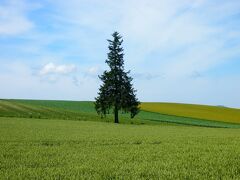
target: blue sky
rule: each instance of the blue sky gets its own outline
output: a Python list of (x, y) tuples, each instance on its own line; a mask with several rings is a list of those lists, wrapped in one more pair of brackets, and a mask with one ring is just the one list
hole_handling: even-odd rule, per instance
[(0, 81), (1, 85), (0, 92), (0, 98), (49, 99), (84, 100), (93, 100), (97, 93), (100, 82), (97, 77), (106, 67), (105, 62), (108, 44), (106, 40), (115, 31), (119, 31), (124, 38), (125, 58), (125, 64), (126, 70), (131, 70), (131, 74), (134, 78), (134, 86), (138, 90), (137, 95), (141, 101), (155, 101), (191, 103), (240, 107), (240, 0), (234, 0), (145, 0), (124, 0), (120, 1), (104, 0), (44, 0), (40, 1), (34, 0), (0, 0)]

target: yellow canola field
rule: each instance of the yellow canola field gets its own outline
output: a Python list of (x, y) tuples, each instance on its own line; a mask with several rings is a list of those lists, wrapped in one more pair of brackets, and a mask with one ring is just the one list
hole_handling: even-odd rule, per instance
[(195, 118), (202, 119), (218, 121), (234, 123), (240, 123), (240, 109), (229, 108), (220, 106), (216, 106), (198, 105), (190, 104), (170, 103), (142, 103), (141, 106), (141, 110), (152, 112), (160, 113), (162, 114), (173, 115), (178, 116)]

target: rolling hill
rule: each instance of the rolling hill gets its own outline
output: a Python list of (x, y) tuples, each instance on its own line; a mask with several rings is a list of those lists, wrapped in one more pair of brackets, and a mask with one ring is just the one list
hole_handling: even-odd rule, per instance
[(177, 116), (195, 118), (209, 120), (225, 122), (236, 123), (240, 123), (240, 109), (229, 108), (220, 106), (214, 106), (200, 105), (190, 104), (170, 103), (144, 103), (141, 105), (141, 109), (145, 111), (154, 112), (162, 114), (174, 115)]
[[(150, 124), (169, 123), (177, 125), (192, 125), (197, 126), (239, 128), (240, 126), (240, 109), (235, 109), (220, 107), (216, 107), (200, 105), (179, 104), (169, 103), (141, 103), (141, 112), (134, 119), (130, 119), (128, 114), (121, 114), (121, 123), (142, 124)], [(66, 101), (44, 100), (0, 100), (0, 117), (23, 117), (27, 118), (50, 119), (80, 120), (97, 121), (112, 121), (113, 117), (112, 115), (107, 116), (107, 118), (101, 119), (96, 113), (93, 102), (85, 101)]]

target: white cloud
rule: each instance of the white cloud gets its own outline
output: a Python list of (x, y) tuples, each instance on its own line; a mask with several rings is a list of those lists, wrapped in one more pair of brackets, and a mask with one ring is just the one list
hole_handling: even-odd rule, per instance
[[(96, 82), (88, 78), (88, 82), (84, 83), (84, 87), (82, 84), (79, 84), (80, 88), (73, 83), (71, 77), (63, 76), (53, 83), (49, 83), (49, 81), (42, 81), (36, 76), (32, 76), (31, 72), (31, 68), (27, 66), (19, 66), (19, 72), (11, 73), (4, 73), (0, 70), (0, 80), (1, 84), (0, 93), (0, 98), (4, 98), (27, 99), (53, 99), (84, 100), (93, 100), (96, 93), (95, 88), (97, 88)], [(25, 70), (27, 69), (29, 70), (26, 73)]]
[(33, 73), (33, 64), (15, 60), (9, 59), (7, 63), (2, 63), (0, 69), (0, 80), (1, 84), (0, 93), (0, 98), (30, 99), (55, 99), (78, 100), (93, 100), (97, 93), (95, 89), (99, 86), (93, 78), (82, 78), (83, 74), (79, 73), (69, 74), (66, 75), (52, 74), (41, 76)]
[(45, 75), (53, 74), (60, 75), (66, 75), (71, 73), (75, 71), (76, 71), (76, 66), (72, 64), (68, 65), (67, 64), (57, 65), (51, 62), (47, 64), (42, 67), (39, 73), (39, 74), (44, 76)]

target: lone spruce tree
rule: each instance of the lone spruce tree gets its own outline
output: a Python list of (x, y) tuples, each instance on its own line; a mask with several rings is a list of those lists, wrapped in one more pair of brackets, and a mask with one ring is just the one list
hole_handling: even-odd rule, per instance
[(108, 48), (109, 50), (108, 57), (106, 62), (110, 69), (109, 71), (105, 71), (99, 78), (103, 83), (100, 87), (98, 95), (95, 99), (96, 100), (95, 104), (95, 108), (98, 114), (105, 117), (111, 111), (113, 111), (115, 119), (115, 123), (119, 123), (119, 119), (118, 114), (120, 110), (125, 113), (130, 112), (130, 117), (133, 118), (139, 111), (139, 105), (140, 103), (136, 97), (136, 90), (133, 89), (132, 84), (132, 79), (129, 75), (130, 71), (125, 72), (124, 67), (124, 58), (123, 60), (124, 55), (122, 46), (121, 46), (123, 42), (122, 38), (118, 32), (114, 32), (112, 35), (114, 40), (108, 40), (109, 44)]

